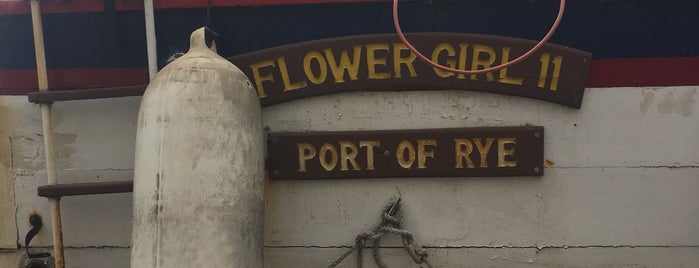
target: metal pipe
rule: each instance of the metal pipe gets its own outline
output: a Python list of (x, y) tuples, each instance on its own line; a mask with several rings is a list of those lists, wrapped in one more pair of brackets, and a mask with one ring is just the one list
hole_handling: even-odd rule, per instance
[(155, 30), (154, 13), (153, 0), (144, 0), (144, 6), (145, 20), (146, 32), (147, 50), (148, 62), (149, 76), (150, 80), (153, 80), (158, 71), (157, 62), (157, 58), (156, 37)]
[[(38, 0), (30, 0), (35, 51), (37, 72), (39, 91), (44, 92), (48, 91), (48, 83), (43, 34), (40, 6)], [(50, 104), (42, 104), (41, 109), (46, 161), (48, 185), (57, 185), (55, 160), (53, 146)], [(56, 268), (64, 268), (64, 260), (62, 232), (60, 210), (60, 199), (56, 198), (49, 198), (51, 209), (54, 247), (55, 265)]]

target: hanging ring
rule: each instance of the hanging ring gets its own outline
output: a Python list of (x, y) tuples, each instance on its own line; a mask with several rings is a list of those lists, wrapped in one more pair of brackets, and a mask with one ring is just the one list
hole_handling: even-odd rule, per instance
[(529, 57), (544, 45), (551, 37), (559, 25), (562, 19), (565, 7), (565, 0), (560, 0), (559, 12), (553, 24), (548, 32), (537, 44), (524, 54), (509, 62), (489, 68), (476, 70), (462, 70), (442, 65), (431, 60), (419, 52), (413, 45), (409, 43), (401, 29), (398, 17), (398, 0), (393, 0), (393, 19), (395, 28), (399, 38), (407, 47), (410, 51), (423, 61), (439, 69), (453, 73), (470, 75), (471, 74), (478, 74), (490, 72), (509, 67), (522, 61)]

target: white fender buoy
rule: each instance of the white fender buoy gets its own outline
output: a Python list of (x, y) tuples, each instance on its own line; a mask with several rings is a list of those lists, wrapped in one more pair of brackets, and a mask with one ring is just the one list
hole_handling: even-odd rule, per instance
[(133, 223), (131, 261), (131, 268), (214, 267), (232, 267), (261, 268), (263, 264), (263, 213), (264, 135), (260, 103), (255, 90), (246, 76), (234, 65), (207, 47), (204, 27), (192, 32), (189, 52), (162, 69), (148, 86), (142, 99), (137, 124), (134, 176), (133, 207)]

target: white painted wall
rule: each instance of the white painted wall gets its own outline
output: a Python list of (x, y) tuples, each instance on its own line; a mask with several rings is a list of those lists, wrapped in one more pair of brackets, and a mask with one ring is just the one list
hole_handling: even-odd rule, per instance
[[(421, 92), (347, 93), (293, 101), (263, 109), (265, 124), (273, 131), (302, 131), (408, 129), (485, 126), (541, 125), (545, 127), (545, 158), (553, 162), (542, 178), (439, 178), (272, 181), (266, 187), (265, 267), (324, 267), (351, 246), (357, 233), (369, 231), (380, 222), (379, 213), (389, 198), (399, 193), (403, 196), (404, 226), (415, 233), (416, 242), (428, 247), (429, 260), (438, 267), (699, 267), (699, 120), (698, 87), (663, 87), (659, 88), (588, 88), (581, 111), (535, 100), (483, 93), (448, 91)], [(54, 124), (60, 183), (131, 179), (132, 175), (135, 127), (139, 97), (117, 99), (61, 102), (54, 105)], [(14, 245), (29, 229), (27, 217), (34, 209), (43, 215), (47, 224), (34, 243), (48, 247), (51, 243), (48, 202), (36, 196), (36, 187), (45, 184), (40, 115), (38, 105), (29, 104), (24, 96), (1, 96), (0, 102), (0, 267), (15, 267), (20, 254)], [(131, 194), (65, 197), (62, 203), (67, 267), (127, 267), (131, 232)], [(411, 267), (409, 257), (397, 248), (383, 250), (390, 267)], [(382, 244), (388, 247), (400, 246), (400, 240), (392, 236)], [(355, 257), (351, 256), (341, 267), (353, 267)]]

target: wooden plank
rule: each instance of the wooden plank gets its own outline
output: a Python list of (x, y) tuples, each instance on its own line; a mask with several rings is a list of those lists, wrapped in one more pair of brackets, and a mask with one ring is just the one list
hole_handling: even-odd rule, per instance
[(68, 90), (41, 92), (32, 92), (28, 94), (28, 102), (41, 104), (44, 103), (52, 103), (57, 101), (80, 100), (121, 97), (134, 96), (142, 96), (147, 85), (138, 85), (140, 86), (117, 87)]
[(133, 181), (114, 181), (112, 182), (84, 183), (62, 184), (40, 186), (37, 191), (39, 196), (43, 197), (60, 198), (64, 196), (73, 196), (86, 195), (103, 194), (122, 193), (133, 192)]

